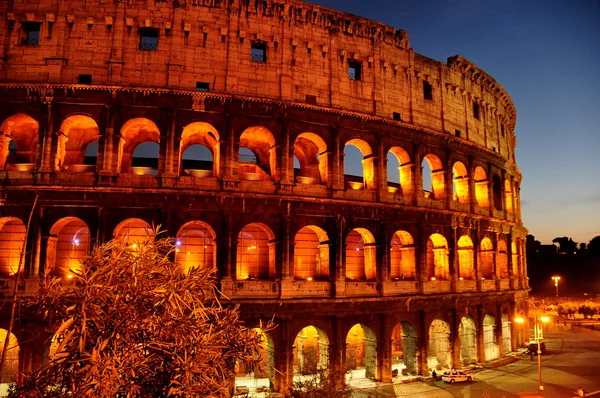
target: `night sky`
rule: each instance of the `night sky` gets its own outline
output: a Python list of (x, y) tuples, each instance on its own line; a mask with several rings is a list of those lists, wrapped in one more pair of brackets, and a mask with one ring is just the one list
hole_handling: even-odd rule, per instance
[(517, 108), (517, 163), (523, 175), (521, 191), (523, 221), (530, 233), (543, 243), (549, 243), (557, 236), (570, 236), (577, 242), (587, 242), (600, 232), (600, 0), (517, 0), (495, 1), (459, 0), (404, 0), (400, 1), (370, 0), (318, 0), (317, 4), (382, 22), (408, 32), (412, 48), (418, 53), (445, 62), (449, 56), (460, 54), (490, 74), (507, 90)]

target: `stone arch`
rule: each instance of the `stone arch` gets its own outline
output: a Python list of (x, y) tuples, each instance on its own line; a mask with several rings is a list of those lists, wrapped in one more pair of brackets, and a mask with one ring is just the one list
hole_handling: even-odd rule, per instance
[(327, 233), (322, 229), (317, 226), (309, 225), (300, 229), (295, 236), (294, 243), (294, 278), (302, 280), (317, 280), (328, 279), (329, 275), (329, 239)]
[(391, 339), (392, 351), (392, 371), (397, 369), (399, 374), (407, 374), (416, 375), (417, 371), (418, 334), (414, 325), (407, 321), (399, 321), (392, 331)]
[(113, 233), (113, 236), (129, 245), (133, 249), (137, 249), (139, 246), (151, 243), (155, 237), (155, 231), (148, 223), (141, 219), (137, 218), (131, 218), (125, 220), (118, 224)]
[[(7, 118), (0, 126), (0, 170), (33, 171), (36, 158), (36, 148), (39, 138), (39, 122), (25, 113), (18, 113)], [(11, 141), (13, 144), (11, 148)]]
[(216, 235), (213, 229), (208, 224), (201, 221), (190, 221), (182, 226), (177, 233), (175, 243), (175, 262), (180, 268), (186, 272), (195, 267), (216, 271)]
[[(15, 217), (2, 217), (0, 220), (0, 275), (5, 277), (15, 274), (19, 269), (20, 261), (26, 238), (26, 227), (20, 219)], [(23, 268), (25, 264), (21, 264), (21, 268)]]
[(71, 172), (95, 171), (97, 162), (97, 153), (93, 164), (87, 164), (91, 162), (89, 158), (86, 164), (86, 151), (91, 144), (98, 141), (99, 137), (99, 128), (95, 119), (89, 115), (81, 114), (74, 114), (64, 119), (59, 129), (56, 146), (56, 150), (54, 170), (67, 170)]
[(480, 259), (480, 267), (482, 278), (487, 279), (494, 279), (494, 247), (492, 242), (490, 238), (484, 237), (480, 243), (480, 251), (479, 255)]
[(512, 349), (511, 338), (512, 340), (511, 331), (511, 323), (508, 314), (503, 313), (501, 317), (502, 329), (502, 342), (503, 350), (504, 354), (510, 353)]
[(346, 370), (351, 371), (356, 378), (362, 378), (375, 379), (377, 372), (377, 339), (375, 334), (371, 328), (363, 324), (357, 323), (349, 330), (346, 336)]
[(450, 278), (449, 260), (448, 256), (449, 252), (447, 240), (444, 236), (438, 233), (434, 233), (429, 238), (427, 242), (427, 280), (449, 280)]
[(490, 361), (499, 357), (499, 351), (498, 347), (496, 343), (496, 323), (495, 319), (492, 315), (486, 314), (483, 320), (483, 339), (485, 354), (485, 360)]
[(267, 280), (274, 279), (275, 275), (275, 237), (269, 227), (261, 223), (252, 223), (245, 226), (238, 234), (236, 264), (236, 278), (239, 280), (252, 280), (256, 279), (261, 280)]
[(390, 275), (393, 280), (416, 280), (416, 262), (414, 241), (410, 233), (406, 231), (396, 231), (392, 237), (390, 251)]
[(511, 250), (512, 270), (512, 274), (515, 278), (520, 276), (520, 260), (517, 243), (513, 240), (511, 243)]
[(489, 208), (489, 196), (488, 187), (489, 185), (486, 171), (480, 166), (476, 166), (474, 176), (475, 190), (475, 194), (477, 205), (482, 208)]
[(470, 237), (466, 235), (462, 235), (459, 239), (457, 243), (458, 265), (458, 276), (460, 280), (475, 280), (474, 257), (474, 248), (473, 243)]
[(260, 126), (252, 126), (243, 131), (240, 137), (240, 154), (243, 148), (250, 150), (255, 157), (255, 162), (247, 161), (241, 157), (239, 160), (239, 171), (241, 179), (252, 180), (261, 180), (276, 179), (276, 142), (274, 136), (267, 128)]
[[(219, 168), (220, 160), (220, 137), (218, 131), (211, 124), (203, 122), (191, 122), (183, 128), (180, 143), (180, 149), (179, 170), (178, 174), (183, 175), (190, 175), (196, 177), (220, 177), (220, 172)], [(201, 158), (192, 154), (195, 146), (200, 146), (206, 148), (213, 155), (211, 160)]]
[[(5, 384), (16, 382), (20, 375), (19, 366), (20, 346), (17, 337), (11, 333), (10, 335), (10, 339), (5, 358), (4, 366), (0, 375), (0, 383)], [(8, 331), (0, 328), (0, 355), (2, 355), (5, 342), (8, 336)]]
[(503, 207), (503, 185), (500, 176), (495, 173), (492, 177), (493, 204), (495, 210), (502, 211)]
[[(374, 155), (371, 146), (364, 140), (357, 138), (349, 139), (345, 144), (345, 148), (352, 146), (358, 149), (362, 155), (362, 180), (356, 178), (352, 178), (353, 176), (347, 174), (349, 164), (346, 163), (348, 159), (344, 155), (344, 172), (346, 185), (353, 189), (375, 189), (375, 174)], [(344, 149), (344, 154), (346, 154), (346, 149)]]
[(450, 336), (451, 329), (449, 324), (443, 320), (438, 319), (434, 319), (429, 328), (428, 356), (427, 360), (428, 368), (440, 370), (442, 369), (451, 367)]
[(497, 244), (498, 246), (498, 256), (496, 260), (498, 274), (500, 279), (505, 279), (509, 278), (508, 259), (508, 254), (506, 241), (500, 239)]
[(57, 221), (50, 230), (50, 236), (47, 241), (46, 260), (45, 264), (46, 272), (65, 279), (71, 279), (75, 274), (79, 274), (81, 270), (81, 264), (89, 256), (91, 245), (91, 238), (90, 231), (86, 223), (80, 219), (75, 217), (66, 217)]
[(465, 204), (469, 204), (470, 202), (469, 182), (467, 170), (465, 166), (462, 162), (458, 161), (454, 163), (452, 170), (453, 174), (453, 200)]
[(355, 228), (347, 235), (346, 240), (345, 256), (346, 264), (346, 278), (353, 280), (376, 280), (376, 253), (375, 240), (373, 234), (365, 228)]
[(460, 354), (460, 360), (463, 367), (477, 363), (477, 343), (476, 324), (472, 317), (468, 316), (464, 316), (461, 320), (459, 326)]
[(295, 376), (315, 374), (318, 369), (327, 369), (329, 365), (329, 339), (326, 333), (320, 328), (310, 325), (299, 331), (294, 340), (292, 349), (293, 359), (293, 372)]
[[(443, 199), (445, 195), (444, 168), (440, 158), (433, 154), (428, 154), (423, 158), (422, 165), (423, 189), (425, 197), (438, 200)], [(429, 177), (424, 175), (424, 165), (427, 165), (430, 171)], [(431, 186), (426, 189), (425, 185), (427, 184), (429, 179)]]
[(512, 215), (513, 213), (513, 191), (511, 182), (509, 179), (505, 179), (504, 187), (505, 203), (505, 207), (508, 213)]
[(294, 181), (306, 184), (325, 184), (328, 180), (328, 157), (329, 155), (325, 141), (317, 134), (310, 132), (303, 132), (297, 136), (294, 142), (294, 156), (298, 159), (299, 165), (299, 169), (294, 171)]
[(259, 328), (253, 328), (248, 332), (259, 334), (261, 341), (258, 350), (258, 363), (250, 367), (241, 362), (236, 362), (236, 385), (246, 385), (251, 384), (255, 391), (263, 390), (272, 390), (275, 383), (275, 346), (272, 337)]
[[(389, 149), (387, 157), (388, 161), (387, 177), (388, 185), (388, 191), (398, 187), (401, 189), (401, 193), (405, 194), (409, 194), (413, 192), (413, 179), (414, 179), (411, 160), (407, 151), (401, 147), (397, 146), (394, 146)], [(390, 166), (390, 159), (395, 159), (398, 165), (397, 171), (398, 178), (397, 183), (394, 175), (396, 173)]]
[(127, 121), (122, 127), (120, 131), (120, 138), (118, 152), (118, 160), (117, 169), (122, 173), (132, 172), (136, 174), (150, 174), (158, 169), (158, 159), (154, 159), (142, 160), (145, 158), (141, 158), (134, 162), (134, 151), (141, 145), (145, 143), (153, 143), (157, 145), (160, 143), (160, 132), (156, 124), (148, 118), (135, 118)]

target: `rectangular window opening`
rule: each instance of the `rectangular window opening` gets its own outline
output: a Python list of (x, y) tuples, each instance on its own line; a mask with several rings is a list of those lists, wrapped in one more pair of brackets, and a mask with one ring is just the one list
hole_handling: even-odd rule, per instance
[(425, 81), (423, 81), (423, 91), (424, 99), (428, 100), (432, 100), (433, 99), (432, 92), (432, 86), (429, 82)]
[(305, 102), (309, 104), (316, 105), (317, 105), (317, 97), (313, 95), (306, 95), (305, 98)]
[(401, 114), (398, 112), (393, 112), (393, 120), (399, 121), (403, 120), (401, 118)]
[(473, 115), (475, 119), (479, 119), (480, 118), (479, 109), (480, 111), (479, 104), (475, 103), (473, 103), (473, 104)]
[(461, 135), (461, 131), (457, 129), (455, 131), (455, 136), (460, 137)]
[(41, 23), (35, 22), (25, 22), (22, 26), (25, 33), (25, 37), (23, 39), (21, 44), (26, 45), (35, 46), (39, 45), (40, 35)]
[(251, 45), (251, 61), (253, 62), (262, 63), (266, 63), (267, 59), (266, 54), (267, 46), (266, 48), (266, 43), (262, 42), (253, 42)]
[(505, 135), (504, 124), (502, 123), (500, 124), (501, 132), (501, 136), (504, 137)]
[(90, 74), (80, 74), (78, 77), (78, 84), (92, 85), (92, 75)]
[(210, 83), (206, 82), (196, 82), (196, 91), (203, 92), (209, 92), (210, 90)]
[(140, 28), (139, 31), (140, 37), (139, 50), (148, 51), (157, 51), (158, 42), (159, 30), (155, 28)]
[(348, 68), (348, 76), (350, 80), (360, 81), (362, 76), (361, 75), (361, 70), (362, 66), (360, 62), (354, 61), (349, 61)]

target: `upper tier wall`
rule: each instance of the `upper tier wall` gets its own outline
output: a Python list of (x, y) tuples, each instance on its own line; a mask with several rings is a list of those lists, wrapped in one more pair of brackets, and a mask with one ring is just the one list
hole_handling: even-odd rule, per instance
[[(92, 75), (92, 84), (172, 88), (195, 90), (197, 82), (208, 83), (209, 90), (236, 95), (264, 97), (285, 101), (308, 102), (323, 106), (393, 118), (462, 137), (496, 152), (514, 163), (514, 130), (516, 114), (512, 102), (502, 87), (483, 71), (460, 56), (450, 57), (446, 65), (413, 52), (405, 32), (380, 23), (299, 1), (280, 3), (269, 1), (249, 1), (192, 0), (182, 7), (178, 1), (122, 1), (44, 0), (38, 4), (24, 0), (0, 3), (0, 33), (0, 81), (23, 82), (78, 83), (80, 75)], [(154, 28), (158, 34), (157, 50), (139, 50), (142, 28)], [(251, 48), (254, 42), (265, 46), (266, 62), (251, 62)], [(359, 62), (360, 78), (353, 81), (347, 73), (351, 62)], [(39, 39), (27, 42), (28, 29), (39, 25)], [(425, 99), (424, 87), (429, 83), (432, 88), (431, 99)]]

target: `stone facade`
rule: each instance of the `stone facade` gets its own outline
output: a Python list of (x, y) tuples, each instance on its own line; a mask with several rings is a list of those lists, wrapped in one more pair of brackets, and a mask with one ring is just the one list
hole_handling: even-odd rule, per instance
[[(527, 298), (528, 282), (524, 254), (525, 229), (521, 222), (519, 200), (520, 173), (514, 161), (516, 111), (506, 92), (492, 77), (459, 55), (444, 64), (413, 52), (406, 32), (376, 22), (299, 1), (276, 2), (198, 1), (45, 1), (35, 4), (23, 1), (0, 4), (0, 164), (3, 183), (0, 211), (0, 269), (5, 287), (11, 285), (17, 247), (25, 241), (27, 253), (22, 294), (34, 292), (40, 275), (51, 273), (66, 278), (91, 245), (116, 237), (143, 240), (153, 225), (160, 225), (183, 246), (176, 262), (214, 267), (223, 294), (241, 304), (242, 316), (253, 326), (274, 316), (278, 326), (268, 338), (268, 359), (279, 372), (268, 372), (272, 389), (283, 391), (310, 356), (321, 366), (343, 366), (349, 358), (364, 367), (366, 377), (390, 382), (396, 352), (403, 352), (405, 372), (426, 374), (432, 366), (453, 366), (491, 359), (517, 347), (517, 330), (510, 323), (519, 304)], [(14, 331), (21, 345), (20, 370), (30, 369), (42, 362), (48, 345), (33, 322)], [(345, 176), (345, 146), (355, 146), (362, 154), (363, 176)], [(156, 159), (142, 159), (136, 149), (151, 142), (159, 149)], [(186, 150), (201, 146), (211, 155), (190, 161)], [(39, 200), (27, 237), (24, 229), (35, 194)], [(431, 189), (423, 189), (423, 164), (430, 168)], [(389, 172), (388, 158), (395, 161), (398, 171)], [(347, 335), (359, 323), (363, 334)], [(309, 346), (312, 354), (298, 352)]]

